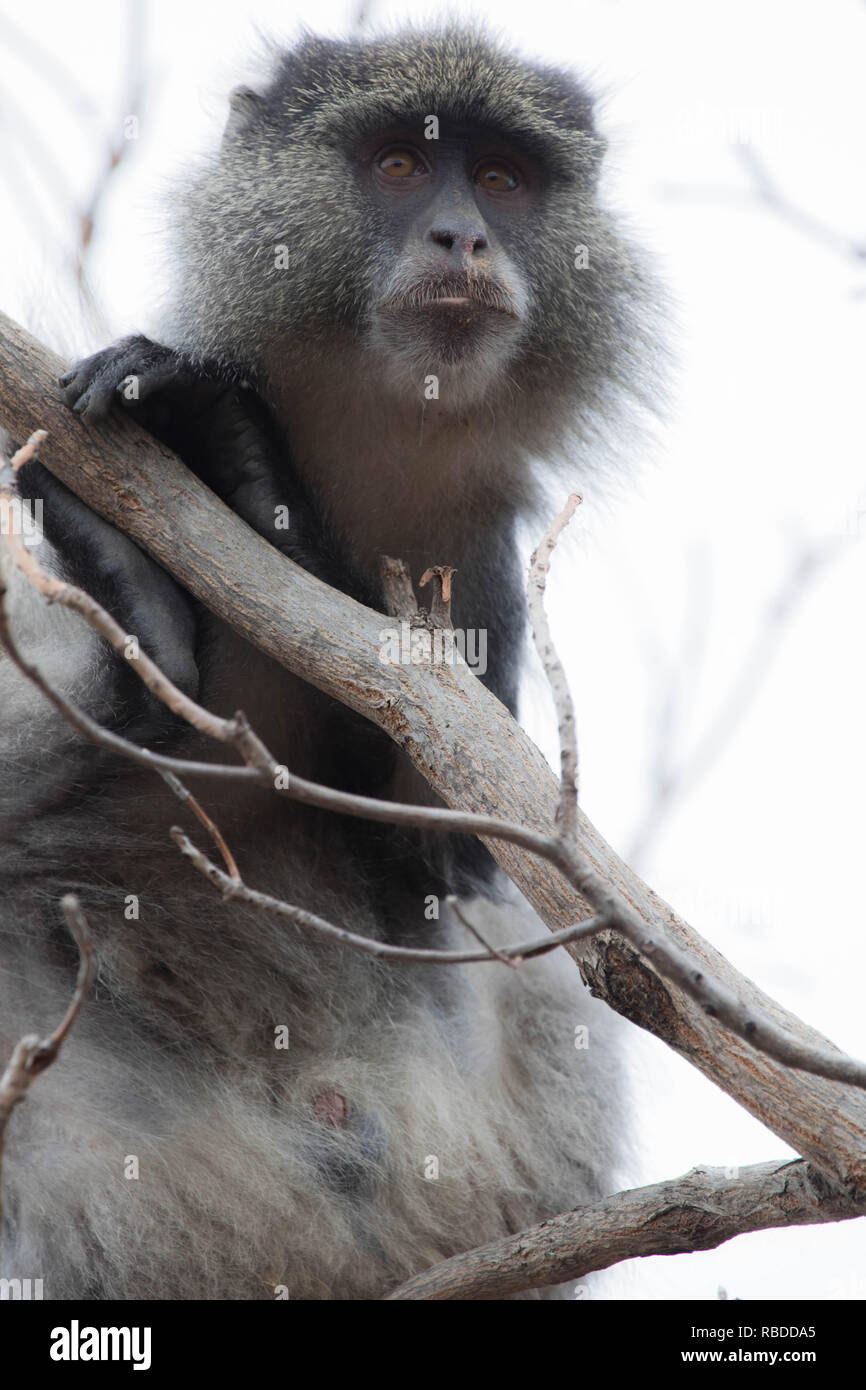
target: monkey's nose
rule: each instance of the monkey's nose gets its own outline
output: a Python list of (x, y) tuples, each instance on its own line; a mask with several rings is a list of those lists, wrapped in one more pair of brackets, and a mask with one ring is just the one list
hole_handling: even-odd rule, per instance
[(448, 251), (456, 250), (462, 255), (468, 257), (487, 248), (488, 242), (486, 233), (449, 227), (435, 227), (430, 229), (428, 236), (433, 243)]

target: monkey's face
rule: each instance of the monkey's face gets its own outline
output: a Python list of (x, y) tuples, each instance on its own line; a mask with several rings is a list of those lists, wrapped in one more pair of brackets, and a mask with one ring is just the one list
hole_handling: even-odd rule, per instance
[(530, 306), (529, 290), (509, 249), (517, 243), (537, 200), (537, 179), (530, 163), (515, 149), (485, 131), (458, 130), (436, 139), (425, 139), (420, 129), (396, 128), (378, 133), (359, 151), (359, 167), (378, 227), (384, 254), (376, 258), (370, 306), (369, 338), (386, 370), (391, 367), (395, 383), (404, 388), (408, 373), (421, 390), (434, 393), (441, 377), (459, 381), (461, 398), (484, 392), (515, 355), (527, 330)]
[(477, 407), (497, 419), (507, 405), (534, 450), (544, 452), (566, 414), (575, 420), (606, 410), (609, 394), (642, 373), (643, 313), (649, 298), (641, 264), (596, 196), (605, 143), (595, 131), (591, 97), (571, 76), (506, 55), (480, 35), (456, 29), (366, 42), (307, 39), (280, 62), (265, 92), (237, 91), (219, 159), (190, 184), (173, 209), (182, 265), (201, 269), (202, 292), (185, 298), (172, 330), (175, 342), (233, 365), (281, 394), (309, 396), (339, 379), (376, 410), (424, 403), (424, 420)]

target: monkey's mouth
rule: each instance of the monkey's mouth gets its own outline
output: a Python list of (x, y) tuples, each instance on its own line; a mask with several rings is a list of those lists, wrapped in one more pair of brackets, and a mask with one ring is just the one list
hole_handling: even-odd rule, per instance
[(471, 278), (427, 277), (408, 286), (384, 301), (379, 310), (386, 315), (412, 315), (442, 311), (457, 318), (466, 315), (473, 317), (498, 314), (517, 320), (520, 316), (512, 296), (506, 287), (493, 278), (480, 276)]
[(378, 311), (379, 326), (387, 350), (395, 356), (416, 365), (421, 361), (433, 367), (484, 362), (488, 368), (501, 364), (519, 334), (521, 317), (515, 298), (502, 283), (489, 277), (428, 276), (398, 290), (380, 303)]

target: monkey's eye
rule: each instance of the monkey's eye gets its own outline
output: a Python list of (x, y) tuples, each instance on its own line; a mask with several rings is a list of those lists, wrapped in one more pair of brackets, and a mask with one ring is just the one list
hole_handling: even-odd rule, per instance
[(487, 160), (478, 165), (475, 171), (474, 176), (476, 183), (484, 189), (493, 192), (508, 192), (517, 188), (519, 183), (518, 178), (509, 166), (500, 160)]
[(427, 174), (427, 167), (416, 152), (410, 148), (391, 148), (377, 156), (376, 165), (379, 171), (390, 179), (402, 180)]

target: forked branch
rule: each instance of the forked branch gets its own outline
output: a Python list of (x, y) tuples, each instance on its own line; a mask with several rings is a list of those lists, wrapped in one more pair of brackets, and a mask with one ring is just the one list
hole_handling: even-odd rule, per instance
[[(804, 1053), (817, 1048), (844, 1070), (847, 1063), (831, 1044), (756, 989), (693, 931), (619, 860), (583, 816), (578, 817), (580, 854), (554, 858), (558, 873), (542, 858), (559, 802), (558, 788), (541, 754), (461, 661), (444, 667), (388, 665), (380, 660), (382, 617), (323, 585), (259, 538), (195, 479), (178, 460), (127, 420), (87, 427), (65, 409), (55, 382), (64, 365), (8, 322), (0, 320), (0, 417), (20, 440), (40, 424), (51, 432), (41, 460), (94, 509), (125, 531), (185, 586), (253, 644), (388, 731), (439, 794), (463, 815), (460, 827), (490, 837), (488, 846), (551, 930), (567, 928), (596, 912), (606, 916), (614, 906), (629, 930), (605, 930), (568, 946), (595, 994), (666, 1041), (856, 1199), (866, 1195), (866, 1096), (852, 1086), (793, 1069), (749, 1041), (755, 1022), (764, 1018)], [(696, 969), (746, 1012), (746, 1038), (737, 1036), (704, 1003), (654, 964), (661, 947), (680, 953), (685, 969)], [(354, 814), (378, 815), (381, 807), (345, 807)], [(235, 777), (256, 777), (256, 768), (234, 768)], [(173, 772), (182, 777), (205, 773), (202, 767)], [(302, 787), (299, 800), (315, 795)]]

